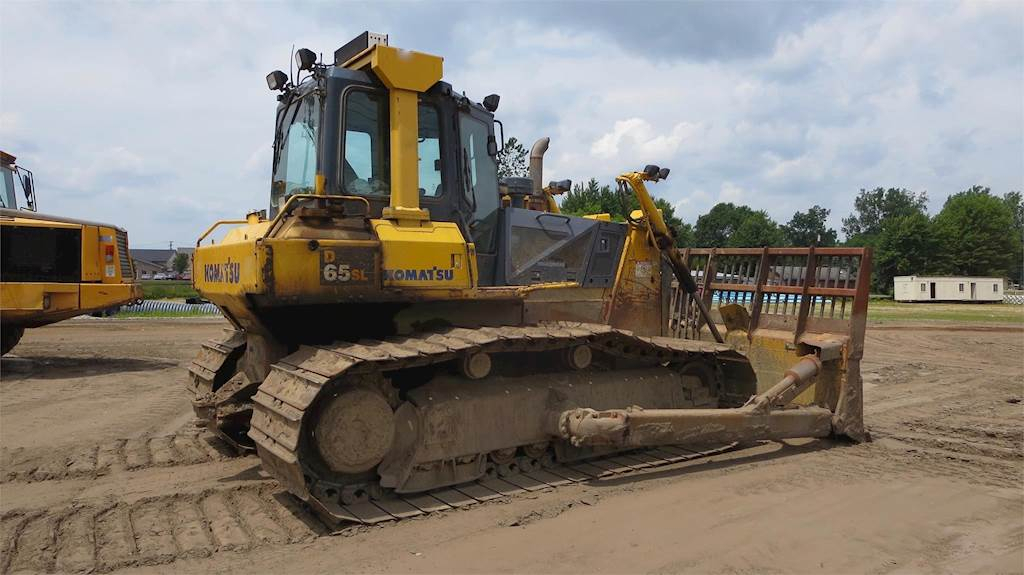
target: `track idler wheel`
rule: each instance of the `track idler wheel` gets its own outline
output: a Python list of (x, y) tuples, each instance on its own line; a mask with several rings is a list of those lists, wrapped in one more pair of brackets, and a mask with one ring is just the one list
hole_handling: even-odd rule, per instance
[(386, 398), (376, 390), (356, 387), (344, 390), (330, 400), (320, 414), (313, 431), (317, 451), (325, 464), (333, 471), (348, 474), (360, 474), (374, 469), (391, 449), (394, 438), (394, 413)]
[(581, 370), (585, 369), (591, 365), (593, 357), (593, 353), (589, 345), (584, 344), (567, 348), (561, 351), (564, 365), (573, 370)]

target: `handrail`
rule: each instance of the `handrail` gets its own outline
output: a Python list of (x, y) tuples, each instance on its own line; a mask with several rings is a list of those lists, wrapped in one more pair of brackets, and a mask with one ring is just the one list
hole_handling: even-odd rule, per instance
[[(298, 204), (300, 200), (312, 199), (329, 200), (349, 200), (360, 201), (364, 203), (366, 207), (366, 215), (369, 215), (370, 203), (366, 198), (360, 196), (338, 195), (298, 194), (290, 195), (285, 204), (279, 211), (273, 220), (271, 220), (266, 233), (259, 239), (265, 239), (270, 236), (277, 226)], [(197, 248), (217, 227), (223, 225), (237, 225), (249, 223), (246, 219), (240, 220), (234, 219), (232, 220), (219, 220), (209, 227), (199, 238), (196, 243)]]
[(218, 220), (207, 229), (199, 238), (196, 243), (197, 247), (201, 246), (201, 242), (218, 227), (222, 225), (229, 224), (244, 224), (249, 222), (246, 220)]
[(299, 203), (298, 200), (316, 199), (321, 200), (329, 200), (333, 199), (362, 201), (366, 206), (366, 215), (369, 215), (370, 207), (369, 201), (364, 197), (360, 196), (340, 195), (299, 194), (289, 196), (284, 206), (278, 212), (268, 227), (267, 231), (261, 239), (265, 239), (271, 236), (272, 232), (276, 231), (277, 227), (283, 220), (295, 207)]

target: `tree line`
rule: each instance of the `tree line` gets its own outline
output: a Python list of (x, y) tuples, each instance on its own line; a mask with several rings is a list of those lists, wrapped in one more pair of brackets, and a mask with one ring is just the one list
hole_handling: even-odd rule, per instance
[[(873, 248), (873, 288), (880, 293), (891, 293), (893, 278), (900, 275), (953, 275), (1006, 277), (1017, 283), (1024, 283), (1024, 205), (1021, 193), (1016, 190), (997, 197), (988, 187), (975, 186), (948, 197), (941, 211), (932, 217), (927, 212), (928, 195), (901, 188), (861, 189), (854, 201), (853, 211), (842, 219), (842, 232), (846, 239), (840, 243), (837, 231), (827, 226), (830, 210), (817, 205), (796, 213), (784, 224), (777, 223), (765, 211), (727, 202), (718, 203), (698, 217), (694, 226), (682, 221), (676, 214), (673, 206), (661, 198), (654, 200), (676, 235), (676, 244), (681, 247), (719, 247), (848, 246)], [(639, 208), (632, 194), (625, 201), (608, 186), (591, 179), (565, 195), (559, 207), (567, 214), (608, 213), (620, 222), (627, 212)]]
[[(927, 194), (902, 188), (861, 189), (855, 199), (852, 212), (842, 219), (841, 229), (845, 239), (840, 242), (838, 232), (826, 225), (831, 211), (818, 205), (797, 212), (785, 223), (775, 222), (766, 211), (726, 202), (715, 204), (692, 225), (677, 217), (674, 207), (661, 197), (654, 200), (681, 247), (725, 247), (844, 246), (873, 248), (873, 289), (880, 293), (890, 293), (895, 275), (954, 275), (1004, 277), (1024, 285), (1024, 204), (1021, 192), (1011, 191), (1001, 196), (994, 194), (988, 187), (974, 186), (948, 197), (939, 213), (929, 216)], [(626, 215), (639, 207), (633, 194), (624, 195), (592, 178), (584, 183), (578, 183), (560, 199), (560, 210), (572, 216), (607, 212), (615, 221), (623, 221)], [(525, 149), (512, 138), (499, 155), (499, 175), (526, 175)]]

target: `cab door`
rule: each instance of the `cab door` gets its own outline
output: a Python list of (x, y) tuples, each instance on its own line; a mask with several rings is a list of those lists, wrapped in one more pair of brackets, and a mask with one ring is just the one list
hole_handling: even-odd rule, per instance
[(498, 248), (499, 198), (497, 171), (493, 130), (493, 119), (488, 115), (471, 108), (459, 112), (459, 140), (458, 159), (460, 167), (460, 179), (463, 185), (462, 198), (468, 215), (466, 224), (471, 240), (475, 245), (480, 286), (494, 285)]

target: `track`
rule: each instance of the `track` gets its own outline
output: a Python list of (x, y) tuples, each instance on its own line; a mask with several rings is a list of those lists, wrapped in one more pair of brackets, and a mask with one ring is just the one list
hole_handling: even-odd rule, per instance
[[(379, 341), (345, 342), (323, 347), (305, 346), (276, 364), (252, 400), (254, 407), (249, 435), (255, 441), (264, 469), (277, 478), (287, 489), (335, 520), (370, 524), (430, 512), (438, 508), (457, 507), (525, 490), (535, 490), (599, 476), (603, 471), (618, 472), (678, 461), (686, 454), (663, 452), (666, 457), (650, 459), (630, 459), (627, 455), (602, 461), (603, 468), (591, 463), (585, 472), (577, 466), (541, 469), (540, 461), (552, 461), (554, 453), (547, 457), (520, 458), (515, 461), (525, 475), (500, 478), (492, 477), (469, 488), (444, 488), (430, 495), (397, 497), (387, 493), (377, 497), (365, 497), (360, 501), (339, 501), (335, 494), (346, 487), (324, 481), (303, 462), (303, 433), (308, 434), (306, 413), (327, 385), (344, 377), (371, 375), (432, 365), (482, 352), (487, 354), (510, 353), (524, 354), (557, 351), (586, 343), (590, 348), (615, 357), (651, 362), (682, 365), (687, 360), (745, 364), (745, 359), (728, 346), (698, 341), (639, 336), (604, 325), (558, 322), (536, 326), (468, 329), (456, 328)], [(691, 406), (701, 406), (707, 397), (704, 389), (687, 389)]]

